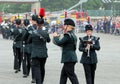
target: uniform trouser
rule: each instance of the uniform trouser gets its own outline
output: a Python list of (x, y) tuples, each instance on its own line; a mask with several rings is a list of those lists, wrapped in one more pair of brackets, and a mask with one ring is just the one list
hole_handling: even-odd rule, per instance
[(23, 66), (23, 74), (25, 75), (29, 75), (30, 69), (30, 54), (29, 54), (25, 52), (23, 58), (23, 64), (22, 62)]
[(67, 62), (69, 63), (64, 63), (61, 73), (60, 82), (60, 84), (67, 84), (67, 78), (69, 78), (72, 84), (79, 84), (78, 79), (74, 71), (74, 67), (76, 63), (72, 62)]
[(34, 70), (35, 72), (32, 61), (31, 63), (31, 69), (32, 79), (35, 79)]
[(42, 84), (44, 81), (45, 72), (45, 68), (46, 58), (32, 58), (32, 63), (34, 71), (35, 72), (33, 72), (35, 77), (36, 83), (37, 84)]
[(83, 64), (84, 69), (85, 73), (86, 81), (87, 84), (94, 84), (95, 73), (96, 67), (96, 63), (94, 64)]
[(34, 75), (33, 71), (34, 73), (34, 70), (32, 66), (32, 62), (30, 56), (31, 58), (31, 54), (29, 53), (25, 53), (25, 58), (23, 60), (23, 74), (25, 75), (29, 75), (30, 71), (30, 67), (31, 69), (32, 79), (35, 79)]
[(16, 48), (17, 47), (13, 46), (13, 50), (14, 60), (14, 69), (16, 70), (17, 69), (16, 64)]
[(15, 48), (16, 54), (14, 57), (14, 69), (16, 70), (20, 70), (21, 66), (22, 57), (20, 48)]

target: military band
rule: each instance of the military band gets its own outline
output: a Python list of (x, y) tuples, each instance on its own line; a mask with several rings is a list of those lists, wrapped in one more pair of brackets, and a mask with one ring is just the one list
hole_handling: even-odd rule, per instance
[[(45, 19), (43, 18), (45, 14), (45, 9), (41, 7), (39, 15), (38, 13), (37, 15), (36, 13), (31, 16), (31, 20), (26, 17), (23, 21), (23, 24), (20, 18), (16, 18), (15, 23), (12, 24), (10, 30), (8, 31), (12, 37), (13, 41), (13, 47), (14, 63), (14, 67), (15, 73), (17, 73), (21, 71), (21, 63), (22, 65), (23, 77), (25, 78), (29, 76), (30, 74), (30, 69), (31, 71), (32, 79), (31, 83), (42, 84), (44, 84), (45, 72), (45, 67), (47, 60), (48, 56), (48, 52), (47, 43), (48, 43), (52, 40), (51, 39), (48, 32), (49, 26)], [(61, 63), (63, 63), (63, 66), (61, 71), (60, 80), (59, 84), (67, 84), (67, 78), (69, 78), (71, 83), (74, 84), (79, 84), (79, 81), (76, 74), (75, 73), (75, 66), (78, 61), (76, 52), (77, 46), (77, 37), (75, 34), (75, 23), (72, 19), (68, 18), (67, 17), (64, 21), (64, 33), (62, 38), (60, 37), (59, 32), (54, 31), (53, 36), (53, 43), (58, 46), (61, 47), (62, 51)], [(80, 41), (79, 46), (79, 51), (82, 52), (81, 60), (79, 61), (83, 64), (86, 80), (86, 84), (95, 84), (94, 81), (95, 77), (95, 73), (97, 66), (97, 62), (98, 62), (96, 50), (100, 50), (100, 48), (99, 37), (94, 36), (92, 35), (93, 29), (89, 22), (85, 27), (86, 36), (82, 37), (79, 38)], [(3, 34), (4, 36), (2, 37), (7, 38), (4, 34)]]

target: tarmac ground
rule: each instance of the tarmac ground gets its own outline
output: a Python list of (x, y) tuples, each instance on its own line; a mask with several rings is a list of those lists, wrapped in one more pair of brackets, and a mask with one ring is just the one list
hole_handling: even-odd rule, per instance
[[(100, 51), (97, 51), (98, 59), (97, 69), (96, 71), (95, 84), (120, 84), (120, 36), (118, 36), (107, 34), (97, 34), (95, 33), (96, 36), (100, 37), (100, 41), (101, 49)], [(29, 77), (25, 78), (21, 77), (23, 76), (22, 71), (16, 74), (13, 69), (13, 61), (14, 59), (12, 47), (12, 41), (10, 40), (2, 39), (2, 37), (0, 34), (0, 84), (31, 84), (31, 73)], [(59, 47), (55, 45), (51, 42), (50, 43), (46, 45), (48, 45), (48, 54), (49, 56), (46, 63), (46, 71), (44, 84), (59, 84), (60, 75), (62, 66), (63, 64), (60, 63), (61, 59), (61, 51), (60, 47)], [(80, 64), (81, 52), (79, 52), (78, 47), (77, 45), (77, 50), (78, 62), (75, 67), (75, 71), (79, 80), (80, 84), (86, 84), (83, 67), (82, 64)], [(77, 34), (77, 37), (81, 37), (85, 35), (84, 33), (81, 33)], [(69, 78), (67, 84), (71, 84), (69, 80)], [(78, 41), (78, 46), (79, 44), (79, 39)], [(51, 37), (52, 39), (52, 36)]]

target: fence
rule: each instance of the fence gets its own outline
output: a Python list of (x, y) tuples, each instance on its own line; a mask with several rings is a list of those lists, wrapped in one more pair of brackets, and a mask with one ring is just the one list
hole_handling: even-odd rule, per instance
[(87, 10), (87, 11), (90, 17), (91, 16), (98, 16), (96, 17), (105, 16), (112, 16), (112, 10)]

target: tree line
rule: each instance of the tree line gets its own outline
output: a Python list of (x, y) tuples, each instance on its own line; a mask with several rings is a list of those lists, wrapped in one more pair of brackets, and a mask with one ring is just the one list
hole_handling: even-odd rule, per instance
[[(47, 11), (54, 11), (63, 10), (67, 9), (76, 4), (81, 0), (42, 0), (41, 3), (41, 7), (45, 7)], [(6, 3), (4, 4), (0, 4), (0, 11), (3, 11), (9, 13), (17, 13), (26, 12), (30, 12), (31, 10), (31, 4), (19, 4), (13, 3), (15, 4), (10, 3)], [(97, 10), (101, 7), (108, 7), (109, 9), (108, 5), (106, 6), (103, 2), (102, 4), (102, 0), (88, 0), (88, 2), (82, 4), (83, 9), (86, 10)], [(80, 9), (80, 6), (79, 6), (74, 9)]]

